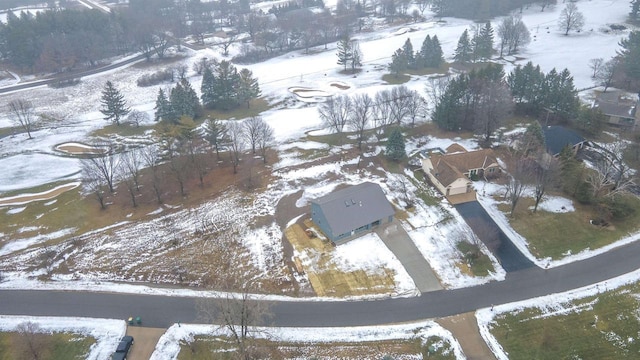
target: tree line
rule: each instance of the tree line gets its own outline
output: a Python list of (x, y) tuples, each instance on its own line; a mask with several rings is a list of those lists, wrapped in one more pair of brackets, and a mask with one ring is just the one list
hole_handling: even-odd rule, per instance
[(393, 53), (391, 58), (391, 62), (388, 66), (390, 71), (396, 76), (407, 70), (418, 70), (426, 68), (438, 68), (444, 61), (443, 52), (437, 35), (431, 36), (427, 35), (423, 41), (420, 50), (414, 53), (412, 44), (409, 38), (405, 41), (404, 45)]

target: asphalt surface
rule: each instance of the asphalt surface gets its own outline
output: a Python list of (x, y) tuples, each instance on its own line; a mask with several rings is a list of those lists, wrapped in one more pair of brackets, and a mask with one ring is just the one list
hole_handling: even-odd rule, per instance
[[(535, 266), (511, 241), (500, 229), (491, 217), (486, 211), (477, 201), (455, 205), (456, 209), (480, 239), (492, 252), (497, 258), (504, 270), (509, 273), (529, 268)], [(489, 236), (488, 232), (476, 228), (479, 226), (492, 228), (489, 232), (494, 233)]]
[[(640, 268), (640, 241), (610, 251), (596, 257), (547, 270), (534, 267), (509, 273), (506, 280), (468, 288), (427, 292), (418, 297), (363, 301), (282, 301), (272, 302), (273, 319), (270, 325), (277, 326), (315, 327), (340, 326), (374, 325), (441, 317), (464, 313), (485, 307), (566, 291), (612, 278)], [(142, 316), (143, 326), (156, 327), (166, 327), (178, 322), (187, 323), (203, 323), (198, 315), (195, 298), (72, 291), (0, 290), (0, 314), (13, 315), (72, 316), (125, 319), (131, 316)]]

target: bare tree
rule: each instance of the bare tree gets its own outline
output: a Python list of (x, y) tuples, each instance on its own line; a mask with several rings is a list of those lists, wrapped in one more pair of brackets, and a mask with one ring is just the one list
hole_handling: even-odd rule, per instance
[(424, 12), (431, 4), (433, 0), (416, 0), (416, 3), (421, 16), (424, 16)]
[(391, 91), (387, 90), (384, 90), (377, 92), (375, 97), (374, 118), (376, 125), (377, 131), (382, 131), (386, 128), (393, 123), (392, 108), (392, 98)]
[(504, 122), (513, 106), (513, 102), (510, 90), (504, 81), (491, 81), (481, 80), (482, 83), (478, 99), (476, 103), (475, 110), (476, 115), (474, 121), (474, 127), (477, 133), (483, 136), (486, 143), (490, 141), (492, 135)]
[(542, 0), (538, 2), (538, 4), (541, 8), (541, 12), (544, 12), (545, 8), (556, 2), (556, 0)]
[(514, 166), (507, 183), (505, 184), (506, 190), (505, 197), (508, 198), (510, 205), (510, 217), (513, 217), (517, 205), (527, 188), (526, 181), (530, 175), (530, 163), (524, 159), (519, 159)]
[(161, 158), (160, 148), (157, 144), (153, 144), (142, 148), (141, 155), (145, 165), (151, 170), (152, 181), (152, 185), (158, 204), (162, 204), (162, 194), (160, 186), (161, 180), (160, 168)]
[(596, 79), (596, 77), (601, 67), (604, 63), (604, 59), (602, 58), (594, 58), (589, 60), (589, 67), (592, 71), (592, 76), (591, 74), (592, 79)]
[(534, 198), (535, 202), (533, 212), (536, 212), (539, 204), (542, 201), (550, 187), (551, 187), (555, 184), (559, 174), (560, 166), (557, 159), (541, 151), (538, 157), (538, 166), (533, 177), (534, 183)]
[(142, 122), (147, 122), (150, 120), (150, 116), (145, 112), (143, 112), (136, 110), (132, 110), (128, 115), (126, 121), (133, 124), (137, 127), (139, 127)]
[(233, 165), (234, 173), (235, 175), (237, 172), (237, 168), (239, 164), (240, 160), (240, 155), (244, 149), (246, 136), (244, 134), (244, 127), (242, 122), (231, 121), (227, 125), (227, 133), (229, 141), (229, 149), (231, 153), (231, 160)]
[(232, 35), (228, 35), (221, 40), (216, 43), (215, 45), (220, 48), (223, 52), (223, 56), (228, 56), (230, 46), (236, 42), (237, 42), (238, 38), (238, 34), (234, 34)]
[(133, 148), (121, 155), (121, 160), (119, 163), (120, 169), (118, 172), (120, 180), (125, 184), (129, 193), (133, 207), (137, 207), (136, 195), (140, 192), (140, 172), (142, 165), (142, 161), (143, 161), (138, 148)]
[(603, 86), (604, 88), (603, 92), (606, 92), (609, 87), (611, 86), (619, 64), (619, 59), (613, 58), (605, 63), (599, 68), (597, 74), (596, 72), (595, 79), (598, 81), (599, 85)]
[(218, 160), (220, 159), (220, 151), (228, 142), (227, 130), (226, 125), (214, 118), (206, 119), (205, 130), (205, 138), (214, 149)]
[(240, 360), (248, 360), (258, 358), (262, 358), (259, 354), (259, 344), (255, 341), (256, 335), (263, 332), (258, 327), (268, 325), (272, 316), (270, 303), (264, 300), (253, 300), (251, 294), (258, 288), (257, 281), (244, 275), (238, 277), (245, 281), (235, 280), (231, 285), (221, 286), (222, 290), (228, 291), (222, 299), (199, 299), (196, 304), (200, 318), (224, 328), (229, 334), (231, 339), (237, 348), (236, 358)]
[(90, 179), (98, 179), (104, 182), (108, 187), (110, 192), (114, 193), (114, 180), (116, 176), (118, 168), (119, 158), (115, 148), (115, 144), (111, 142), (104, 143), (99, 143), (93, 146), (104, 150), (104, 153), (99, 156), (94, 156), (81, 160), (83, 171), (85, 174), (85, 178)]
[(468, 224), (475, 236), (469, 236), (469, 241), (474, 247), (474, 251), (469, 257), (467, 254), (467, 258), (471, 257), (472, 261), (480, 255), (481, 243), (485, 244), (489, 250), (494, 251), (500, 247), (501, 243), (498, 227), (493, 223), (485, 221), (477, 217), (468, 219)]
[(424, 98), (418, 94), (420, 93), (414, 90), (409, 93), (409, 97), (406, 103), (407, 107), (407, 114), (411, 120), (410, 126), (411, 124), (412, 128), (415, 124), (416, 119), (422, 116), (425, 104)]
[(320, 117), (323, 121), (326, 127), (338, 133), (342, 133), (347, 122), (348, 121), (352, 106), (351, 99), (345, 95), (340, 95), (342, 96), (333, 97), (319, 106), (318, 109)]
[(578, 10), (577, 5), (573, 2), (568, 2), (565, 7), (562, 11), (558, 23), (558, 27), (564, 31), (564, 35), (568, 35), (569, 32), (572, 31), (580, 32), (584, 24), (584, 15)]
[(274, 129), (269, 125), (265, 122), (263, 122), (263, 126), (261, 126), (259, 132), (258, 136), (259, 140), (258, 141), (258, 145), (261, 155), (263, 159), (263, 163), (266, 164), (266, 154), (268, 150), (272, 144), (275, 139), (274, 134)]
[(530, 34), (526, 26), (523, 22), (519, 14), (505, 17), (498, 27), (497, 32), (500, 38), (500, 58), (504, 55), (505, 49), (508, 56), (517, 52), (521, 46), (524, 46), (530, 42)]
[(364, 140), (364, 133), (369, 123), (371, 115), (372, 117), (374, 103), (372, 98), (367, 94), (359, 94), (354, 97), (352, 109), (348, 121), (349, 127), (357, 133), (358, 149), (362, 151), (362, 144)]
[(245, 137), (247, 142), (251, 146), (252, 154), (256, 155), (256, 149), (259, 142), (262, 128), (266, 126), (266, 124), (261, 116), (253, 116), (246, 120), (242, 124), (244, 129), (243, 133)]
[(594, 165), (601, 179), (600, 184), (610, 188), (609, 191), (609, 197), (626, 191), (633, 183), (632, 176), (634, 172), (628, 164), (624, 160), (624, 153), (628, 144), (620, 139), (614, 142), (597, 145), (595, 146), (601, 150), (602, 155), (600, 159), (596, 161)]
[(36, 123), (37, 118), (35, 114), (34, 106), (30, 101), (23, 99), (18, 99), (8, 102), (9, 117), (13, 120), (12, 121), (24, 129), (27, 133), (29, 139), (32, 139), (31, 131)]
[(17, 325), (16, 330), (17, 335), (14, 341), (15, 349), (19, 359), (39, 360), (46, 358), (48, 345), (48, 339), (45, 334), (43, 334), (38, 324), (28, 321)]
[(442, 77), (429, 78), (428, 83), (429, 84), (425, 87), (425, 91), (428, 97), (430, 103), (434, 104), (438, 103), (445, 92), (450, 81), (450, 77), (446, 76), (440, 76)]
[(411, 93), (406, 86), (402, 85), (400, 86), (394, 87), (391, 91), (390, 113), (391, 117), (391, 121), (399, 126), (401, 125), (404, 119), (409, 113), (409, 105)]

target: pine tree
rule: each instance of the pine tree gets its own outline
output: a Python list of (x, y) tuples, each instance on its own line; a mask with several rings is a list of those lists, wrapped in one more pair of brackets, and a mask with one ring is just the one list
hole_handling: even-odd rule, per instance
[(419, 66), (423, 67), (438, 68), (444, 61), (443, 54), (439, 40), (435, 34), (432, 39), (429, 35), (427, 35), (417, 56), (415, 61), (419, 63)]
[(172, 90), (170, 96), (170, 101), (174, 112), (177, 117), (187, 116), (193, 119), (197, 117), (200, 111), (200, 105), (198, 97), (196, 93), (187, 79), (183, 78)]
[(463, 63), (469, 62), (471, 60), (471, 56), (473, 51), (468, 34), (468, 30), (465, 29), (460, 37), (456, 47), (454, 55), (454, 59), (458, 62)]
[(392, 56), (392, 60), (389, 66), (389, 70), (393, 73), (396, 78), (403, 72), (407, 69), (407, 61), (402, 50), (398, 48)]
[(220, 149), (226, 145), (228, 141), (227, 132), (226, 126), (217, 119), (207, 119), (205, 126), (205, 138), (215, 150), (217, 158), (219, 159), (219, 155)]
[(386, 154), (391, 160), (398, 161), (402, 159), (406, 156), (405, 141), (404, 137), (401, 132), (399, 128), (394, 128), (390, 134), (387, 141), (386, 150)]
[(346, 37), (337, 42), (337, 55), (338, 59), (337, 64), (339, 65), (343, 65), (345, 71), (353, 56), (350, 38)]
[(487, 22), (484, 27), (481, 28), (474, 42), (476, 53), (477, 59), (490, 59), (493, 52), (494, 32), (490, 22)]
[(253, 77), (253, 75), (251, 71), (245, 68), (239, 72), (237, 92), (238, 98), (239, 103), (246, 103), (248, 109), (250, 106), (250, 100), (257, 98), (261, 95), (259, 84), (257, 79)]
[(201, 86), (201, 99), (204, 106), (211, 109), (215, 108), (219, 97), (217, 93), (216, 94), (215, 78), (211, 69), (208, 65), (204, 70), (203, 75)]
[(631, 10), (629, 14), (630, 19), (633, 21), (637, 21), (640, 11), (640, 0), (632, 0), (631, 3)]
[(413, 47), (411, 42), (409, 38), (407, 38), (402, 48), (403, 55), (406, 62), (407, 69), (408, 68), (415, 68), (415, 61)]
[(236, 68), (229, 62), (225, 60), (221, 61), (216, 70), (215, 79), (215, 91), (219, 96), (219, 100), (216, 106), (224, 110), (228, 110), (234, 108), (238, 103), (238, 95), (237, 91), (240, 78)]
[(154, 109), (155, 109), (155, 121), (164, 121), (175, 122), (176, 118), (173, 112), (171, 103), (167, 97), (162, 89), (159, 90)]
[(632, 31), (626, 39), (622, 39), (618, 44), (623, 48), (617, 52), (621, 60), (625, 73), (630, 79), (638, 81), (640, 80), (640, 31)]
[(101, 102), (102, 107), (99, 111), (105, 115), (105, 120), (111, 121), (117, 125), (120, 125), (120, 120), (129, 113), (130, 109), (126, 106), (126, 102), (123, 95), (116, 89), (111, 81), (107, 81), (104, 89), (102, 93)]

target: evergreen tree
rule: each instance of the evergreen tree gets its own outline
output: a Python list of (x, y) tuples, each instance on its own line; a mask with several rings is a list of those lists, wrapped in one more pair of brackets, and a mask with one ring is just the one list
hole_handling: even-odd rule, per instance
[(462, 104), (468, 87), (468, 80), (466, 76), (461, 76), (451, 80), (447, 86), (443, 94), (437, 100), (432, 116), (433, 120), (440, 128), (451, 131), (458, 131), (461, 129), (463, 121), (464, 113)]
[(629, 14), (631, 20), (633, 21), (637, 21), (640, 11), (640, 0), (632, 0), (631, 3), (631, 10)]
[(533, 66), (532, 62), (528, 62), (524, 67), (518, 66), (511, 72), (507, 78), (507, 82), (510, 88), (517, 106), (526, 112), (531, 112), (536, 114), (541, 110), (544, 105), (546, 96), (545, 89), (545, 76), (541, 71), (539, 66)]
[(155, 121), (164, 121), (175, 122), (176, 118), (173, 112), (172, 106), (169, 100), (162, 89), (159, 90), (154, 109), (155, 109)]
[(543, 149), (545, 143), (543, 129), (538, 121), (534, 121), (528, 125), (524, 134), (521, 140), (518, 148), (522, 153), (523, 156), (528, 156), (532, 153), (535, 153), (542, 149)]
[(253, 77), (253, 75), (251, 71), (245, 68), (239, 71), (237, 92), (238, 98), (239, 103), (246, 103), (248, 109), (250, 106), (250, 100), (254, 99), (260, 96), (261, 94), (260, 88), (257, 79)]
[(623, 48), (618, 51), (625, 73), (630, 80), (640, 81), (640, 31), (632, 31), (629, 35), (629, 37), (620, 41), (619, 45)]
[(473, 51), (469, 37), (468, 30), (465, 29), (458, 41), (457, 46), (455, 50), (454, 57), (455, 61), (462, 63), (470, 62)]
[(407, 38), (402, 48), (402, 51), (404, 59), (405, 59), (407, 68), (415, 68), (415, 61), (413, 47), (411, 42), (409, 38)]
[(392, 60), (389, 66), (389, 70), (393, 73), (396, 78), (403, 72), (407, 69), (407, 61), (401, 48), (396, 50), (392, 56)]
[(473, 40), (475, 53), (478, 59), (490, 59), (493, 51), (494, 32), (490, 22), (487, 22), (480, 30)]
[(387, 141), (386, 148), (386, 154), (391, 160), (398, 161), (402, 159), (406, 156), (405, 141), (403, 134), (399, 128), (394, 128), (391, 132)]
[(171, 105), (176, 117), (187, 116), (193, 119), (199, 115), (200, 109), (200, 103), (196, 93), (189, 82), (186, 78), (182, 78), (171, 91), (170, 98)]
[(219, 94), (218, 100), (216, 107), (226, 110), (234, 108), (238, 103), (238, 95), (237, 91), (239, 82), (239, 75), (236, 68), (229, 62), (223, 59), (219, 64), (216, 70), (215, 79), (216, 94)]
[(337, 42), (337, 55), (338, 59), (337, 64), (339, 65), (343, 65), (345, 71), (353, 56), (350, 38), (346, 37)]
[(107, 81), (104, 89), (102, 92), (101, 103), (102, 107), (99, 111), (105, 115), (105, 120), (111, 121), (117, 125), (120, 125), (120, 120), (129, 113), (130, 109), (126, 106), (126, 102), (123, 95), (116, 89), (111, 81)]
[(215, 108), (219, 96), (216, 92), (215, 78), (211, 69), (209, 66), (206, 66), (204, 70), (203, 75), (201, 86), (201, 99), (204, 106), (208, 108)]
[(215, 150), (217, 158), (219, 159), (219, 153), (222, 148), (227, 145), (228, 141), (227, 131), (226, 127), (223, 123), (216, 119), (208, 119), (205, 124), (205, 138)]

